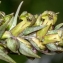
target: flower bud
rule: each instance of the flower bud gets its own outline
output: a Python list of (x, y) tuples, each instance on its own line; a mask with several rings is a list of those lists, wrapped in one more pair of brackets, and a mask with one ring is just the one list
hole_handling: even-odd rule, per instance
[(57, 51), (57, 47), (54, 43), (50, 43), (45, 46), (51, 51)]
[(61, 41), (61, 39), (59, 35), (57, 34), (48, 34), (50, 35), (46, 35), (44, 38), (44, 40), (43, 44), (45, 44), (52, 43), (57, 41)]
[(18, 41), (19, 39), (20, 47), (19, 49), (20, 53), (21, 53), (26, 56), (37, 58), (40, 58), (40, 56), (39, 56), (34, 52), (33, 48), (29, 42), (21, 38), (17, 37)]
[(7, 48), (9, 48), (12, 52), (17, 53), (18, 53), (19, 45), (18, 41), (17, 40), (12, 38), (10, 38), (6, 39), (6, 41)]
[(37, 39), (38, 38), (33, 37), (29, 37), (28, 39), (29, 41), (33, 46), (34, 47), (39, 51), (41, 52), (46, 49), (45, 48), (45, 47), (42, 42)]

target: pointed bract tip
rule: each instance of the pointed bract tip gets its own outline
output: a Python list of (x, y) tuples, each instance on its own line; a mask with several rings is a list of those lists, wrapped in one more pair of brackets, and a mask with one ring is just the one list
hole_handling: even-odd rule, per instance
[(55, 13), (57, 14), (61, 13), (59, 12)]

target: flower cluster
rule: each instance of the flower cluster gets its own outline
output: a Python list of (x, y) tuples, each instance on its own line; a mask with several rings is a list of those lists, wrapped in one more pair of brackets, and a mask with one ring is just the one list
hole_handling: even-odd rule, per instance
[[(0, 59), (4, 60), (10, 63), (16, 63), (13, 59), (9, 57), (8, 53), (13, 52), (11, 53), (22, 54), (28, 57), (36, 58), (40, 58), (41, 57), (37, 54), (38, 50), (40, 53), (47, 54), (49, 55), (54, 54), (58, 52), (62, 52), (63, 50), (63, 27), (62, 29), (63, 23), (57, 24), (59, 25), (54, 26), (57, 20), (57, 14), (59, 14), (52, 11), (45, 11), (39, 15), (38, 14), (34, 15), (31, 15), (33, 14), (26, 12), (28, 11), (25, 11), (22, 13), (21, 14), (18, 18), (18, 16), (20, 8), (23, 2), (21, 2), (15, 15), (14, 17), (14, 13), (12, 13), (8, 15), (7, 15), (2, 11), (0, 11)], [(18, 21), (20, 20), (20, 22), (16, 22)]]

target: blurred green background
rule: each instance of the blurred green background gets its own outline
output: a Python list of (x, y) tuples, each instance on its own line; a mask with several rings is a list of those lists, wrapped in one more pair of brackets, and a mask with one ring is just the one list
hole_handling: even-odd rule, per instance
[[(21, 9), (20, 13), (24, 11), (27, 11), (33, 14), (39, 14), (46, 10), (50, 10), (56, 12), (60, 12), (58, 16), (58, 19), (57, 24), (63, 21), (63, 0), (24, 0), (24, 2)], [(13, 12), (15, 13), (18, 6), (21, 1), (22, 0), (1, 0), (2, 2), (0, 5), (0, 11), (3, 11), (7, 14), (9, 14)], [(27, 59), (26, 57), (22, 55), (18, 56), (19, 55), (9, 55), (18, 63), (25, 63)], [(62, 57), (63, 59), (63, 54), (57, 55), (59, 54), (55, 55), (49, 63), (63, 63)], [(1, 60), (0, 59), (0, 63), (7, 63), (5, 62)], [(49, 58), (49, 56), (45, 56), (48, 58)], [(42, 63), (40, 61), (42, 60), (38, 59), (41, 60), (38, 62)], [(60, 56), (60, 61), (59, 59)], [(45, 57), (44, 60), (45, 62)], [(51, 55), (50, 57), (52, 57)]]

